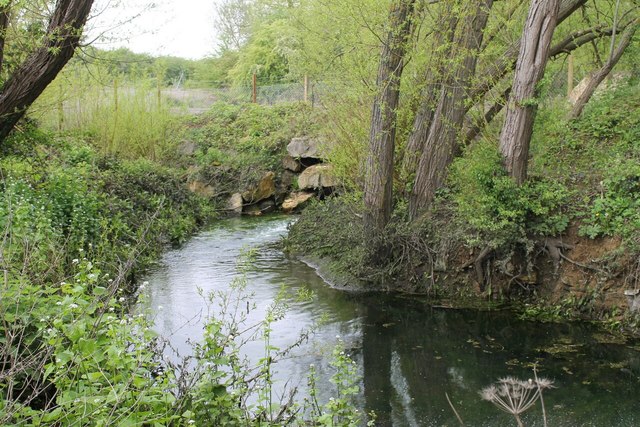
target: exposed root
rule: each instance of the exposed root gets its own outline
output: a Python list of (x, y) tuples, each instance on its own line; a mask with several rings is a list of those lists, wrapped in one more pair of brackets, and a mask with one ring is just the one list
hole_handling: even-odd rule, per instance
[(563, 250), (573, 249), (573, 246), (563, 242), (557, 238), (547, 238), (544, 242), (544, 249), (549, 255), (553, 262), (554, 266), (554, 275), (557, 274), (559, 267), (561, 259), (568, 259), (563, 255)]
[(475, 259), (469, 261), (461, 267), (461, 270), (465, 270), (473, 265), (475, 272), (476, 276), (476, 280), (480, 287), (481, 292), (484, 292), (486, 285), (484, 263), (493, 253), (493, 249), (489, 246), (486, 246)]

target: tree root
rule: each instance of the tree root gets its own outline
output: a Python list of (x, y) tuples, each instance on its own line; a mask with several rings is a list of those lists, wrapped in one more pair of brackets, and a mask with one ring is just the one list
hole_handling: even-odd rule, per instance
[(484, 292), (486, 286), (485, 275), (485, 271), (483, 265), (483, 263), (493, 254), (493, 250), (490, 246), (486, 246), (480, 253), (476, 258), (468, 262), (460, 268), (463, 270), (465, 270), (473, 265), (475, 272), (477, 281), (480, 286), (480, 291)]
[(567, 259), (561, 251), (566, 250), (573, 249), (573, 246), (563, 242), (557, 238), (546, 238), (544, 242), (543, 248), (549, 255), (553, 262), (554, 266), (554, 275), (557, 274), (561, 260), (562, 259)]

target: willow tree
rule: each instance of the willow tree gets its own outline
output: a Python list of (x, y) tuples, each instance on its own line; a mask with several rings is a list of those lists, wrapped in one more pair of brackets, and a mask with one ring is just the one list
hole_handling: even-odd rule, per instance
[[(415, 139), (419, 141), (416, 145), (420, 150), (421, 156), (415, 176), (412, 193), (410, 197), (410, 210), (412, 218), (417, 218), (429, 208), (437, 190), (444, 184), (450, 165), (457, 155), (461, 153), (460, 147), (469, 137), (473, 137), (480, 131), (473, 123), (465, 130), (463, 123), (472, 123), (469, 114), (472, 109), (484, 110), (482, 103), (485, 96), (496, 89), (506, 76), (513, 71), (516, 66), (519, 53), (529, 34), (523, 36), (502, 48), (501, 52), (491, 63), (487, 64), (481, 69), (474, 71), (468, 67), (475, 64), (477, 52), (472, 54), (469, 48), (473, 48), (473, 44), (482, 41), (476, 28), (481, 27), (483, 16), (482, 8), (487, 11), (491, 3), (483, 1), (474, 3), (480, 8), (476, 11), (478, 19), (466, 23), (466, 31), (461, 32), (456, 30), (458, 41), (454, 43), (451, 49), (456, 49), (459, 53), (455, 55), (451, 54), (452, 58), (466, 58), (466, 60), (457, 59), (448, 70), (452, 79), (465, 83), (467, 86), (457, 88), (457, 96), (461, 96), (457, 102), (453, 103), (450, 98), (454, 88), (450, 87), (446, 90), (439, 88), (441, 93), (438, 109), (449, 112), (436, 121), (436, 110), (428, 123), (424, 123), (419, 127), (415, 125), (409, 140)], [(588, 0), (558, 0), (559, 8), (557, 23), (564, 21), (585, 4)], [(485, 118), (493, 119), (502, 108), (499, 104), (487, 110)], [(581, 41), (573, 47), (564, 42), (560, 45), (569, 52), (585, 43)], [(495, 37), (491, 37), (482, 44), (481, 50), (494, 41)], [(501, 99), (506, 98), (512, 89), (508, 88), (502, 91)], [(455, 46), (460, 43), (468, 43), (468, 50)], [(514, 12), (509, 12), (509, 20)], [(432, 140), (427, 147), (427, 139)], [(421, 119), (418, 113), (416, 120)], [(436, 129), (432, 130), (436, 122)]]
[[(427, 132), (421, 131), (419, 126), (415, 123), (412, 138), (424, 140), (424, 145), (418, 166), (409, 205), (411, 217), (416, 217), (421, 210), (432, 201), (436, 191), (444, 182), (447, 168), (460, 151), (458, 140), (464, 121), (471, 88), (471, 81), (475, 74), (478, 54), (482, 43), (484, 30), (493, 4), (493, 0), (464, 2), (460, 5), (459, 20), (463, 23), (457, 28), (451, 55), (453, 68), (443, 80), (439, 95), (439, 100)], [(415, 121), (423, 120), (419, 114)]]
[(597, 88), (602, 82), (611, 72), (633, 40), (633, 37), (640, 23), (640, 17), (635, 17), (626, 27), (617, 46), (615, 46), (615, 33), (616, 23), (614, 23), (614, 28), (612, 40), (612, 46), (610, 54), (606, 62), (597, 70), (590, 75), (587, 85), (576, 101), (570, 115), (571, 119), (579, 117), (587, 103), (594, 93)]
[(373, 104), (369, 143), (369, 150), (366, 164), (364, 194), (365, 211), (364, 216), (364, 222), (367, 230), (374, 231), (382, 229), (389, 221), (392, 209), (392, 201), (394, 158), (397, 112), (400, 93), (400, 82), (404, 66), (404, 60), (407, 42), (411, 32), (411, 20), (415, 0), (394, 0), (389, 13), (388, 32), (386, 40), (383, 45), (379, 65), (376, 83), (379, 92)]
[[(11, 72), (1, 88), (0, 97), (0, 141), (4, 140), (23, 116), (31, 104), (36, 100), (72, 57), (81, 40), (82, 32), (92, 7), (94, 0), (58, 0), (48, 21), (45, 34), (27, 55), (25, 60)], [(4, 51), (6, 43), (7, 26), (13, 12), (14, 2), (5, 0), (0, 2), (1, 29), (0, 58), (4, 58)]]
[(504, 123), (501, 134), (499, 146), (504, 158), (506, 168), (510, 175), (519, 185), (526, 181), (530, 141), (532, 136), (534, 120), (537, 108), (536, 88), (543, 76), (548, 61), (552, 38), (557, 24), (559, 9), (559, 0), (532, 0), (522, 34), (519, 54)]

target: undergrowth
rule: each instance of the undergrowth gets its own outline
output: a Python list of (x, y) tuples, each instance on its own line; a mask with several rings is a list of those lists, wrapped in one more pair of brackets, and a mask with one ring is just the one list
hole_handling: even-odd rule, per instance
[[(244, 320), (251, 303), (244, 291), (244, 261), (239, 262), (234, 296), (202, 295), (211, 302), (220, 302), (223, 314), (206, 318), (204, 340), (194, 347), (194, 356), (176, 360), (166, 357), (167, 342), (152, 331), (152, 313), (134, 312), (130, 308), (135, 274), (151, 264), (168, 244), (182, 244), (196, 229), (214, 217), (215, 205), (186, 190), (184, 170), (142, 158), (128, 160), (105, 154), (80, 137), (55, 137), (33, 129), (16, 135), (3, 146), (5, 152), (0, 162), (0, 226), (3, 233), (0, 257), (0, 425), (190, 426), (195, 425), (244, 425), (267, 426), (286, 425), (359, 426), (364, 418), (353, 405), (361, 381), (344, 349), (338, 349), (332, 366), (336, 395), (329, 402), (275, 401), (271, 392), (273, 364), (288, 350), (275, 348), (269, 341), (272, 324), (286, 315), (286, 306), (275, 300), (262, 323), (248, 325)], [(258, 339), (264, 342), (265, 356), (253, 367), (241, 353), (241, 343)]]

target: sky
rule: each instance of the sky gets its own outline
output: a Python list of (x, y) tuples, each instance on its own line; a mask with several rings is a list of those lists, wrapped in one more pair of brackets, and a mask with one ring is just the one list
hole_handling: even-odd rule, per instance
[(126, 47), (137, 53), (147, 53), (158, 56), (167, 55), (195, 59), (199, 59), (214, 53), (217, 42), (215, 31), (215, 0), (96, 0), (87, 28), (87, 40), (92, 41), (98, 38), (93, 44), (97, 47), (107, 49)]

